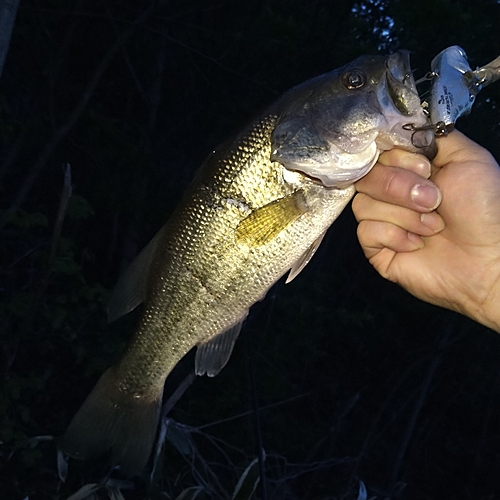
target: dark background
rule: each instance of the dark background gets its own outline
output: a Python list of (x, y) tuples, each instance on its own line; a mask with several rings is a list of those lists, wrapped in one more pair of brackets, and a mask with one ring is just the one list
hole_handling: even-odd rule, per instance
[[(364, 54), (409, 49), (417, 78), (427, 73), (432, 57), (449, 45), (462, 45), (473, 69), (500, 55), (500, 5), (499, 1), (403, 0), (307, 0), (228, 1), (177, 0), (160, 2), (93, 0), (22, 0), (0, 86), (0, 357), (0, 498), (12, 499), (64, 499), (86, 484), (100, 481), (107, 471), (103, 463), (70, 462), (66, 483), (58, 478), (56, 441), (104, 369), (118, 357), (134, 327), (136, 313), (107, 326), (105, 308), (119, 273), (164, 223), (207, 153), (288, 88)], [(265, 450), (267, 499), (356, 499), (360, 480), (367, 486), (369, 499), (500, 499), (500, 337), (465, 318), (422, 303), (378, 276), (366, 261), (357, 243), (355, 222), (349, 207), (334, 225), (314, 259), (291, 285), (277, 284), (264, 301), (253, 307), (228, 366), (215, 379), (197, 378), (170, 414), (170, 433), (151, 485), (148, 473), (122, 486), (125, 498), (175, 498), (188, 487), (201, 486), (207, 498), (229, 499), (238, 479), (257, 454), (259, 435)], [(500, 83), (480, 93), (471, 116), (461, 120), (459, 128), (500, 157)], [(166, 398), (193, 368), (192, 354), (187, 356), (167, 381)], [(59, 209), (66, 164), (70, 163), (73, 192), (66, 211)]]

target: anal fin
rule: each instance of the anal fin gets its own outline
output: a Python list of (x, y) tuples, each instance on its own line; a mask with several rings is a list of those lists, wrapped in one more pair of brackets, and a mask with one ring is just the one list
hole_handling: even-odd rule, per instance
[(210, 377), (216, 376), (228, 362), (234, 347), (235, 343), (240, 332), (244, 321), (248, 313), (248, 310), (241, 320), (227, 330), (217, 335), (206, 342), (198, 345), (195, 360), (195, 373), (200, 376), (206, 374)]
[(310, 261), (320, 245), (326, 233), (326, 231), (318, 237), (300, 258), (294, 263), (286, 280), (286, 284), (290, 283), (304, 268)]

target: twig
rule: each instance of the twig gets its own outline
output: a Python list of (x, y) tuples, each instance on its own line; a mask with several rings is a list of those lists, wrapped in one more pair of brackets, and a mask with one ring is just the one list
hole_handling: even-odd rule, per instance
[[(230, 417), (206, 424), (197, 427), (197, 430), (200, 430), (217, 425), (226, 423), (249, 415), (255, 411), (253, 410), (249, 410)], [(258, 408), (259, 412), (293, 401), (297, 400), (309, 395), (314, 391), (309, 391), (309, 392), (280, 401)]]
[(397, 456), (388, 489), (392, 498), (395, 489), (400, 471), (416, 425), (417, 420), (420, 415), (431, 386), (431, 384), (437, 369), (442, 360), (443, 350), (454, 330), (455, 318), (446, 315), (444, 321), (445, 327), (436, 349), (436, 354), (432, 360), (426, 375), (425, 379), (422, 384), (419, 396), (415, 404), (413, 412), (407, 426), (406, 431)]
[(32, 325), (44, 298), (49, 283), (56, 252), (62, 229), (63, 222), (65, 218), (69, 201), (72, 194), (71, 177), (71, 168), (68, 163), (65, 170), (64, 182), (57, 216), (54, 228), (49, 256), (45, 270), (36, 286), (35, 291), (29, 311), (29, 313), (25, 318), (21, 325), (20, 339), (28, 332), (32, 331)]
[(267, 483), (265, 473), (265, 454), (263, 444), (257, 396), (255, 380), (255, 373), (253, 363), (251, 340), (251, 336), (247, 336), (248, 366), (250, 383), (252, 404), (254, 417), (254, 421), (257, 443), (257, 454), (259, 466), (260, 484), (262, 500), (268, 500), (267, 487)]
[(63, 190), (61, 196), (58, 212), (54, 228), (49, 256), (48, 264), (49, 272), (54, 262), (55, 255), (62, 231), (62, 227), (67, 211), (69, 201), (72, 195), (71, 172), (71, 165), (67, 162), (65, 170)]
[(169, 398), (163, 405), (161, 415), (161, 419), (164, 419), (165, 417), (172, 409), (195, 379), (196, 377), (194, 371), (188, 374), (186, 378), (182, 381), (174, 392)]

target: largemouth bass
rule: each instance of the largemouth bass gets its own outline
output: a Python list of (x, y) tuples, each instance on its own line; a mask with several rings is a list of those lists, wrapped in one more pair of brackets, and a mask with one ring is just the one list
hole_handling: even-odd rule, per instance
[(157, 427), (165, 379), (181, 358), (196, 345), (196, 374), (216, 375), (228, 361), (236, 338), (252, 304), (263, 298), (267, 291), (280, 277), (289, 272), (288, 281), (294, 278), (310, 260), (327, 230), (355, 194), (353, 183), (367, 173), (383, 150), (397, 146), (433, 157), (436, 149), (432, 131), (420, 133), (418, 145), (408, 124), (418, 129), (429, 123), (422, 109), (410, 68), (408, 52), (399, 52), (388, 56), (363, 56), (341, 68), (308, 81), (292, 89), (234, 138), (228, 141), (210, 155), (172, 216), (121, 278), (110, 303), (109, 316), (112, 321), (144, 302), (143, 312), (136, 331), (120, 361), (105, 372), (70, 424), (62, 441), (62, 450), (71, 456), (84, 459), (109, 451), (112, 462), (128, 475), (138, 473), (145, 465), (151, 452)]

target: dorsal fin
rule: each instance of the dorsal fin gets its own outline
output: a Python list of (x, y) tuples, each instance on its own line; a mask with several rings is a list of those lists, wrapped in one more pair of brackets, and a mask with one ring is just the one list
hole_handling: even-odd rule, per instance
[(326, 233), (326, 231), (319, 236), (299, 259), (294, 263), (286, 280), (286, 284), (290, 283), (304, 268), (310, 261), (321, 243)]
[(230, 357), (236, 341), (248, 312), (248, 310), (241, 320), (227, 330), (217, 335), (208, 341), (198, 345), (195, 360), (195, 373), (200, 376), (206, 373), (208, 377), (213, 377), (217, 375), (227, 363)]
[(108, 322), (112, 322), (136, 308), (145, 299), (147, 280), (152, 259), (164, 228), (162, 228), (132, 262), (120, 277), (117, 284), (114, 289), (108, 307)]

